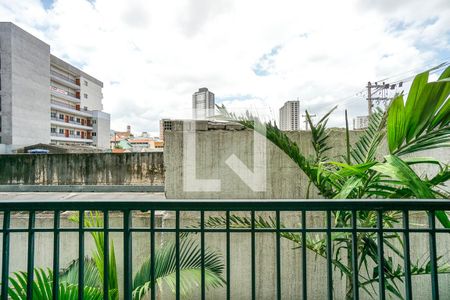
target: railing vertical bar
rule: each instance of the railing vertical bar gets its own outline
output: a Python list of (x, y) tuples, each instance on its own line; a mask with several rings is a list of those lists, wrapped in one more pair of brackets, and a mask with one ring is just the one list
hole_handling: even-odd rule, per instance
[(79, 300), (83, 300), (84, 298), (84, 244), (84, 227), (85, 211), (80, 209), (79, 214), (79, 228), (78, 255), (79, 259), (78, 278), (78, 298)]
[(54, 300), (58, 300), (59, 298), (59, 271), (60, 249), (60, 234), (59, 230), (60, 226), (60, 211), (55, 209), (54, 213), (53, 244), (53, 271), (52, 294), (52, 299)]
[(32, 299), (33, 297), (33, 292), (34, 270), (34, 259), (35, 239), (35, 235), (34, 231), (35, 223), (35, 211), (29, 211), (28, 232), (28, 242), (27, 265), (27, 289), (26, 293), (27, 295), (27, 299)]
[(306, 243), (307, 245), (306, 238), (306, 211), (302, 209), (301, 222), (301, 230), (302, 248), (301, 246), (302, 252), (301, 254), (302, 256), (302, 299), (305, 300), (307, 299), (307, 254)]
[(252, 286), (251, 295), (251, 299), (254, 300), (256, 299), (256, 254), (255, 247), (256, 249), (255, 230), (255, 212), (253, 209), (251, 212), (251, 288)]
[(332, 259), (332, 246), (331, 225), (331, 211), (327, 209), (326, 214), (326, 236), (327, 258), (327, 295), (328, 299), (333, 299), (333, 280)]
[(151, 232), (150, 233), (150, 262), (151, 266), (150, 270), (151, 294), (151, 300), (156, 300), (155, 279), (155, 210), (151, 210), (150, 221)]
[(409, 212), (405, 210), (401, 213), (403, 213), (403, 221), (404, 231), (403, 236), (404, 248), (403, 246), (404, 252), (404, 258), (405, 280), (405, 298), (408, 300), (412, 299), (412, 295), (411, 274), (411, 268), (410, 249), (410, 245), (409, 222)]
[(10, 226), (10, 211), (4, 211), (3, 224), (3, 235), (2, 268), (2, 284), (1, 289), (2, 293), (1, 296), (2, 300), (8, 300), (9, 268), (10, 243), (10, 234), (9, 230)]
[(385, 295), (384, 262), (384, 246), (383, 239), (384, 241), (383, 230), (383, 211), (381, 210), (377, 210), (377, 233), (378, 243), (377, 247), (378, 257), (378, 264), (379, 286), (379, 299), (383, 300), (385, 299)]
[(432, 295), (432, 299), (439, 300), (439, 285), (438, 280), (437, 261), (437, 257), (436, 236), (435, 211), (433, 210), (428, 213), (429, 219), (430, 232), (429, 235), (430, 254), (431, 272), (431, 279)]
[(131, 282), (132, 272), (132, 243), (130, 227), (131, 227), (131, 214), (130, 210), (124, 210), (124, 238), (123, 236), (124, 245), (124, 299), (128, 300), (131, 299), (132, 293), (132, 286)]
[(352, 210), (352, 247), (351, 251), (352, 269), (352, 289), (353, 299), (359, 299), (359, 286), (358, 253), (358, 248), (357, 225), (357, 212), (354, 210)]
[(230, 300), (231, 296), (231, 281), (230, 283), (231, 275), (231, 269), (230, 262), (231, 264), (230, 253), (230, 238), (231, 240), (230, 231), (230, 211), (226, 211), (226, 280), (227, 284), (226, 291), (226, 300)]
[(280, 212), (278, 209), (276, 212), (276, 265), (277, 271), (276, 269), (277, 279), (277, 283), (276, 281), (277, 287), (277, 300), (281, 300), (282, 291), (281, 282), (281, 251), (280, 230)]
[(205, 273), (205, 231), (204, 233), (205, 226), (204, 221), (205, 223), (204, 211), (200, 211), (200, 227), (201, 233), (200, 231), (201, 245), (201, 300), (205, 300), (206, 296), (206, 292)]
[(103, 224), (104, 229), (103, 227), (104, 240), (103, 238), (104, 248), (103, 258), (104, 262), (103, 271), (104, 276), (103, 285), (103, 298), (104, 300), (108, 300), (109, 298), (109, 211), (104, 209), (103, 214), (104, 221)]
[(179, 232), (180, 226), (180, 211), (176, 210), (175, 228), (176, 230), (175, 234), (176, 234), (175, 238), (176, 248), (176, 300), (180, 300), (180, 236)]

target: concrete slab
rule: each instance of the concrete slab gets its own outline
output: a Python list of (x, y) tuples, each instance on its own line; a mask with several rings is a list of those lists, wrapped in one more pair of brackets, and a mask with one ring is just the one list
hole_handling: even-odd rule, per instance
[(49, 192), (17, 193), (4, 193), (0, 193), (0, 201), (4, 200), (15, 201), (29, 201), (33, 200), (38, 201), (59, 201), (64, 200), (73, 201), (94, 200), (99, 201), (116, 200), (114, 201), (120, 200), (141, 201), (150, 200), (165, 199), (165, 194), (160, 192), (148, 193), (140, 193), (136, 192), (128, 193), (116, 193), (112, 192), (102, 193), (91, 193), (87, 192), (77, 193), (67, 193)]

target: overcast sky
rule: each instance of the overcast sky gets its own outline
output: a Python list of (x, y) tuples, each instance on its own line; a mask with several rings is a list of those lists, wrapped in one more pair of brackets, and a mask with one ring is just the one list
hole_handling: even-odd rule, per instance
[(343, 125), (343, 109), (348, 109), (351, 117), (366, 114), (368, 105), (360, 92), (368, 82), (391, 77), (395, 80), (450, 59), (450, 5), (448, 0), (342, 1), (184, 0), (169, 1), (129, 0), (125, 1), (107, 0), (88, 1), (84, 0), (0, 0), (0, 20), (13, 22), (51, 45), (51, 52), (104, 82), (104, 108), (112, 117), (112, 129), (123, 130), (130, 123), (134, 132), (159, 130), (159, 119), (190, 116), (192, 95), (199, 87), (208, 87), (216, 96), (216, 102), (239, 111), (249, 109), (265, 117), (277, 117), (279, 108), (285, 101), (300, 98), (301, 108), (320, 115), (338, 103), (339, 107), (331, 121), (331, 125)]

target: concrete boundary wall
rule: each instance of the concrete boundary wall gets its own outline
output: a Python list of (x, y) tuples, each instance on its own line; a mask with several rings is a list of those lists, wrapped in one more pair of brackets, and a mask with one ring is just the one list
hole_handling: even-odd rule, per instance
[(50, 154), (34, 154), (0, 155), (0, 185), (63, 185), (67, 186), (82, 185), (136, 185), (140, 186), (151, 185), (164, 185), (164, 158), (162, 152), (146, 152), (144, 153), (124, 153), (120, 154), (104, 153)]

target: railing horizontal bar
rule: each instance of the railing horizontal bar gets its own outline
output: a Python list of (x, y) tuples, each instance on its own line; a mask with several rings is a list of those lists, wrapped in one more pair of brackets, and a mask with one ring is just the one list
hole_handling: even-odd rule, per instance
[(416, 200), (408, 199), (408, 201), (402, 200), (337, 200), (268, 200), (259, 199), (251, 200), (177, 200), (156, 199), (149, 201), (86, 201), (81, 202), (67, 201), (49, 201), (45, 202), (27, 201), (15, 201), (3, 200), (0, 204), (0, 210), (16, 211), (45, 210), (100, 210), (104, 209), (115, 210), (141, 210), (145, 211), (154, 209), (159, 210), (188, 210), (193, 211), (197, 210), (212, 211), (225, 210), (236, 211), (252, 210), (259, 211), (293, 211), (297, 210), (318, 211), (351, 210), (364, 210), (364, 211), (381, 209), (385, 210), (410, 210), (408, 211), (450, 210), (450, 201), (446, 200)]
[[(327, 228), (309, 228), (305, 229), (297, 228), (281, 228), (279, 233), (290, 232), (297, 232), (302, 231), (314, 233), (327, 233)], [(152, 232), (150, 231), (165, 233), (176, 232), (177, 230), (173, 228), (157, 228), (153, 229), (147, 228), (130, 228), (129, 232)], [(36, 228), (31, 231), (25, 228), (12, 228), (5, 231), (10, 233), (47, 232), (54, 232), (54, 229), (48, 228)], [(432, 232), (441, 233), (450, 233), (450, 228), (436, 228), (435, 230), (424, 228), (412, 228), (407, 231), (413, 233), (428, 233)], [(385, 233), (401, 233), (405, 232), (405, 228), (384, 228), (381, 230)], [(181, 233), (199, 233), (203, 230), (195, 228), (181, 228), (177, 231)], [(226, 228), (205, 228), (204, 232), (215, 233), (224, 233), (228, 231)], [(252, 232), (252, 228), (230, 228), (229, 231), (235, 233), (247, 233)], [(377, 228), (359, 228), (355, 231), (358, 233), (374, 233), (380, 230)], [(254, 232), (271, 233), (275, 233), (277, 232), (276, 228), (255, 228)], [(331, 228), (330, 232), (351, 233), (354, 231), (350, 228)], [(80, 232), (79, 228), (61, 228), (57, 231), (64, 232)], [(81, 232), (103, 232), (104, 229), (86, 228), (81, 230)], [(116, 228), (110, 228), (105, 231), (112, 232), (124, 232), (124, 229)], [(5, 232), (4, 230), (0, 230), (1, 233)]]

